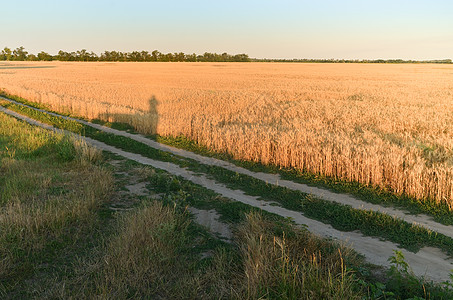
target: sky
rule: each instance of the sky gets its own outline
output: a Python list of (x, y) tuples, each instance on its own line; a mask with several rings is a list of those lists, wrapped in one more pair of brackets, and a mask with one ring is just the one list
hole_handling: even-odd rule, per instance
[(453, 0), (313, 0), (309, 1), (275, 0), (210, 0), (162, 0), (158, 1), (132, 0), (42, 0), (38, 1), (24, 0), (0, 0), (1, 13), (0, 22), (0, 47), (16, 48), (23, 45), (31, 54), (45, 51), (54, 55), (60, 50), (69, 52), (84, 49), (100, 54), (104, 50), (131, 51), (138, 50), (195, 53), (211, 52), (246, 53), (255, 58), (391, 59), (395, 58), (420, 60), (453, 58)]

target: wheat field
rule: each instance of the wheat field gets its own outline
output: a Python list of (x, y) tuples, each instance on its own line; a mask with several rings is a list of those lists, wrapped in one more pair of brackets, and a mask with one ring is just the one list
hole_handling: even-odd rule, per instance
[(232, 154), (235, 158), (295, 168), (313, 173), (385, 188), (399, 194), (405, 194), (421, 200), (430, 199), (453, 206), (453, 66), (428, 64), (300, 64), (282, 63), (106, 63), (18, 62), (0, 65), (0, 89), (29, 100), (47, 104), (56, 110), (94, 118), (131, 123), (139, 132), (175, 136), (184, 135), (201, 144), (219, 151)]

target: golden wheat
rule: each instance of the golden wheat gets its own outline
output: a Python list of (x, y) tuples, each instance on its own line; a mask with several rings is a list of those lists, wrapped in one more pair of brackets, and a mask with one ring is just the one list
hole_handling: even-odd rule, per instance
[[(30, 63), (23, 62), (16, 68), (12, 65), (0, 66), (0, 88), (30, 100), (48, 104), (55, 110), (72, 112), (86, 117), (131, 123), (140, 132), (174, 136), (184, 135), (203, 145), (232, 154), (236, 158), (301, 169), (310, 172), (387, 188), (398, 194), (405, 194), (421, 199), (432, 199), (453, 206), (453, 66), (420, 64), (389, 65), (383, 64), (306, 64), (260, 63)], [(48, 68), (23, 68), (28, 66), (35, 67), (39, 65)]]

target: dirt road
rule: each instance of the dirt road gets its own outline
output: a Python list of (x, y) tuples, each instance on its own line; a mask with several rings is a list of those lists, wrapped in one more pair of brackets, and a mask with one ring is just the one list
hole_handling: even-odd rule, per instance
[[(343, 232), (335, 229), (330, 225), (305, 217), (302, 213), (286, 209), (261, 200), (256, 197), (247, 195), (239, 190), (233, 190), (205, 176), (190, 171), (168, 162), (158, 161), (125, 151), (86, 137), (81, 137), (94, 146), (146, 165), (166, 171), (202, 186), (232, 200), (241, 202), (284, 217), (290, 217), (298, 224), (307, 226), (310, 231), (321, 236), (336, 239), (347, 244), (366, 257), (367, 261), (371, 263), (385, 266), (389, 265), (387, 259), (394, 254), (393, 250), (399, 248), (396, 244), (371, 237), (364, 236), (357, 232)], [(372, 205), (358, 200), (346, 195), (337, 194), (324, 190), (279, 179), (278, 175), (259, 173), (255, 173), (250, 171), (216, 159), (203, 157), (190, 152), (163, 145), (139, 135), (134, 135), (84, 121), (79, 121), (88, 125), (110, 133), (119, 134), (142, 141), (148, 145), (163, 150), (194, 159), (202, 163), (213, 164), (272, 183), (278, 181), (278, 185), (307, 192), (331, 201), (347, 204), (360, 208), (372, 207)], [(447, 280), (453, 265), (453, 261), (438, 249), (425, 247), (417, 253), (412, 253), (405, 250), (401, 250), (416, 275), (424, 276), (428, 279), (440, 282)], [(440, 231), (444, 231), (451, 236), (451, 227), (435, 223), (426, 216), (422, 217), (420, 222), (420, 216), (410, 216), (398, 211), (374, 205), (374, 209), (390, 214), (395, 213), (401, 214), (407, 220), (411, 219), (420, 224), (424, 222), (428, 226), (432, 226)], [(37, 121), (2, 107), (0, 107), (0, 111), (37, 126), (56, 131), (63, 131)]]

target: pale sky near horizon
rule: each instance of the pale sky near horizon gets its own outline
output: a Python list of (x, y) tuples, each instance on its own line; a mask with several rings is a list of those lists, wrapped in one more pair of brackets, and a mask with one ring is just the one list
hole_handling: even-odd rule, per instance
[(419, 60), (453, 58), (453, 1), (443, 0), (353, 0), (345, 1), (323, 0), (301, 1), (283, 0), (236, 0), (220, 1), (198, 0), (191, 1), (99, 0), (49, 0), (33, 1), (29, 0), (13, 1), (0, 0), (1, 15), (0, 20), (0, 49), (24, 46), (27, 51), (36, 54), (42, 50), (55, 55), (59, 50), (70, 51), (85, 49), (99, 54), (106, 50), (131, 51), (138, 50), (195, 53), (213, 52), (244, 53), (257, 58), (309, 58), (382, 59), (398, 58)]

